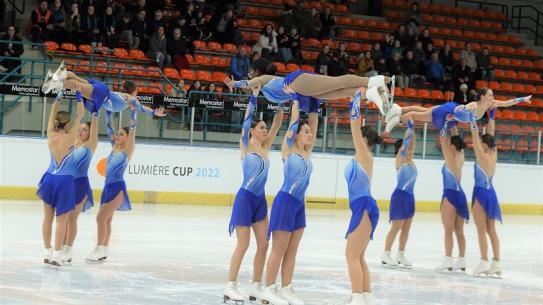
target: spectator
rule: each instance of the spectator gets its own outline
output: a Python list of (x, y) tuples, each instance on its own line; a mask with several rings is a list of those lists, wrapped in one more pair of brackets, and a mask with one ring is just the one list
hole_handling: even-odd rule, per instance
[(413, 2), (410, 7), (410, 8), (407, 13), (408, 17), (408, 24), (407, 22), (408, 28), (412, 29), (413, 33), (415, 33), (415, 35), (419, 35), (420, 33), (418, 26), (419, 27), (422, 21), (422, 18), (418, 3), (417, 2)]
[(82, 29), (86, 33), (86, 37), (85, 42), (93, 45), (94, 46), (101, 45), (102, 40), (100, 28), (101, 23), (99, 18), (95, 13), (95, 8), (93, 5), (89, 5), (87, 9), (87, 15), (83, 18)]
[(82, 41), (81, 38), (84, 34), (82, 30), (81, 24), (82, 20), (81, 16), (79, 12), (79, 8), (78, 3), (75, 2), (71, 4), (71, 10), (70, 14), (66, 18), (66, 29), (68, 33), (69, 41), (73, 43), (78, 44)]
[(273, 30), (273, 26), (271, 24), (267, 24), (261, 32), (259, 38), (258, 42), (253, 46), (253, 51), (259, 52), (262, 58), (265, 58), (270, 60), (274, 58), (278, 51), (277, 38), (276, 39), (277, 33)]
[(152, 35), (157, 32), (158, 28), (163, 27), (166, 31), (166, 24), (163, 18), (163, 11), (159, 9), (154, 12), (154, 16), (150, 21), (148, 24), (148, 35)]
[(426, 54), (423, 48), (422, 47), (422, 43), (421, 41), (417, 41), (414, 48), (413, 53), (415, 60), (419, 62), (424, 62), (426, 59)]
[(440, 61), (443, 65), (444, 66), (447, 73), (452, 73), (452, 72), (454, 65), (454, 60), (450, 45), (447, 44), (440, 50), (439, 55), (439, 59)]
[(293, 58), (291, 47), (292, 43), (291, 38), (285, 31), (284, 27), (280, 26), (278, 29), (278, 34), (277, 38), (278, 42), (279, 52), (281, 59), (284, 63), (286, 63), (290, 62)]
[(117, 43), (117, 35), (115, 29), (117, 25), (117, 21), (115, 16), (113, 14), (113, 8), (110, 6), (106, 7), (104, 16), (102, 22), (102, 28), (101, 30), (104, 34), (104, 43), (108, 48), (112, 49), (116, 47)]
[(304, 7), (304, 1), (302, 0), (298, 0), (300, 1), (297, 1), (296, 5), (292, 11), (293, 18), (295, 23), (295, 26), (300, 29), (301, 29), (302, 35), (305, 35), (304, 27), (306, 22), (307, 22), (307, 14)]
[(489, 51), (487, 47), (484, 47), (482, 51), (477, 55), (476, 60), (479, 73), (478, 74), (480, 78), (481, 79), (487, 81), (492, 81), (494, 78), (493, 67), (491, 64), (491, 58), (489, 54)]
[(465, 49), (461, 51), (460, 58), (462, 59), (466, 59), (467, 63), (467, 64), (472, 70), (472, 72), (475, 72), (477, 68), (476, 56), (475, 55), (472, 51), (471, 48), (471, 43), (466, 43), (465, 48)]
[(396, 76), (396, 81), (398, 85), (401, 89), (404, 89), (409, 86), (409, 77), (403, 73), (402, 68), (402, 62), (400, 57), (400, 53), (396, 52), (397, 53), (393, 53), (392, 57), (386, 60), (387, 68), (387, 70), (390, 76)]
[(53, 34), (54, 40), (58, 43), (65, 42), (66, 28), (65, 30), (66, 24), (66, 11), (63, 5), (61, 0), (55, 0), (53, 4), (50, 8), (52, 15)]
[(255, 51), (253, 51), (251, 57), (251, 63), (252, 63), (260, 59), (261, 58), (261, 54), (259, 52)]
[(298, 32), (297, 28), (292, 28), (290, 31), (290, 35), (291, 45), (290, 49), (296, 64), (300, 64), (302, 60), (301, 43), (301, 38)]
[(140, 50), (145, 50), (146, 48), (148, 36), (147, 34), (148, 32), (148, 24), (146, 20), (146, 10), (142, 10), (138, 12), (136, 20), (132, 23), (132, 32), (135, 38), (139, 39), (139, 44), (138, 46)]
[(241, 80), (249, 78), (250, 66), (250, 61), (248, 57), (244, 48), (239, 48), (236, 56), (232, 57), (230, 65), (230, 71), (232, 75), (235, 80)]
[(432, 54), (435, 52), (437, 52), (434, 48), (432, 44), (430, 43), (431, 44), (427, 44), (425, 50), (424, 48), (425, 54), (425, 59), (431, 59)]
[(7, 29), (6, 34), (0, 39), (5, 42), (0, 43), (0, 55), (8, 58), (4, 59), (0, 59), (0, 72), (4, 73), (9, 73), (17, 68), (19, 74), (22, 69), (18, 66), (22, 63), (18, 58), (23, 54), (24, 50), (23, 46), (20, 42), (22, 41), (16, 34), (16, 30), (14, 26), (10, 25)]
[(330, 53), (330, 59), (327, 66), (327, 75), (332, 76), (339, 76), (343, 75), (340, 63), (339, 55), (336, 53)]
[(377, 73), (379, 75), (389, 75), (388, 69), (387, 67), (385, 58), (382, 57), (377, 60), (374, 60), (374, 69)]
[(187, 91), (185, 88), (185, 83), (183, 79), (180, 79), (178, 82), (177, 86), (175, 89), (176, 94), (174, 95), (177, 97), (186, 97), (187, 95)]
[(333, 39), (335, 36), (335, 30), (334, 28), (336, 23), (335, 21), (335, 17), (331, 15), (330, 7), (326, 6), (323, 11), (323, 12), (320, 13), (320, 20), (321, 26), (320, 35), (320, 39), (328, 38)]
[(395, 39), (394, 44), (391, 50), (391, 56), (393, 57), (396, 55), (394, 54), (399, 54), (401, 59), (401, 57), (403, 57), (404, 52), (404, 48), (402, 47), (400, 41)]
[(409, 39), (406, 45), (403, 44), (401, 45), (407, 49), (412, 50), (416, 47), (415, 46), (417, 41), (419, 41), (419, 35), (415, 34), (412, 28), (408, 27), (407, 30), (407, 35)]
[(233, 26), (232, 24), (234, 20), (234, 15), (233, 11), (230, 9), (224, 13), (220, 19), (216, 29), (217, 41), (225, 43), (228, 39), (228, 34), (231, 34), (231, 29)]
[(330, 63), (330, 59), (329, 48), (328, 44), (325, 44), (322, 49), (320, 53), (318, 54), (317, 59), (315, 71), (318, 73), (325, 75), (328, 75), (327, 68), (328, 70), (328, 64)]
[(338, 54), (340, 70), (341, 74), (339, 75), (344, 75), (348, 73), (350, 65), (350, 56), (348, 52), (347, 51), (347, 47), (345, 43), (340, 43), (338, 49)]
[(137, 15), (138, 14), (142, 11), (146, 11), (146, 15), (149, 10), (146, 4), (146, 0), (137, 0), (137, 2), (136, 4), (132, 4), (128, 3), (124, 6), (126, 6), (126, 11), (132, 13), (133, 15)]
[(296, 23), (293, 16), (293, 12), (292, 9), (290, 9), (283, 12), (282, 13), (279, 20), (279, 24), (285, 28), (290, 30), (291, 29), (296, 27)]
[(374, 69), (374, 64), (371, 51), (365, 51), (358, 61), (358, 68), (357, 73), (359, 76), (368, 77), (372, 77), (377, 75), (377, 73)]
[(227, 36), (231, 38), (229, 39), (225, 40), (237, 46), (240, 46), (243, 42), (243, 36), (241, 31), (240, 31), (237, 19), (234, 19), (233, 24), (232, 22), (232, 27), (230, 30), (231, 34), (230, 34)]
[(139, 37), (135, 36), (132, 29), (133, 24), (132, 23), (132, 15), (129, 13), (124, 13), (120, 21), (117, 25), (116, 31), (119, 35), (119, 39), (126, 40), (128, 43), (129, 50), (138, 49), (139, 45)]
[(461, 59), (461, 63), (456, 67), (453, 70), (453, 83), (456, 89), (457, 88), (462, 84), (464, 83), (473, 89), (474, 81), (473, 75), (471, 69), (467, 64), (467, 61), (464, 57), (464, 59)]
[(453, 101), (458, 103), (461, 104), (465, 105), (473, 101), (474, 100), (472, 95), (468, 92), (468, 85), (465, 83), (463, 83), (458, 86), (459, 90), (455, 90)]
[(158, 64), (161, 69), (166, 65), (168, 65), (171, 61), (171, 57), (167, 53), (167, 40), (165, 36), (165, 31), (164, 27), (160, 26), (150, 39), (149, 44), (149, 49), (146, 55)]
[(402, 72), (408, 77), (410, 86), (414, 88), (424, 88), (425, 78), (423, 74), (422, 76), (421, 69), (421, 62), (416, 60), (413, 55), (413, 51), (408, 50), (405, 56), (402, 61)]
[(401, 24), (400, 24), (398, 28), (393, 34), (395, 38), (395, 41), (399, 41), (401, 46), (406, 47), (407, 47), (411, 39), (406, 29), (405, 25)]
[(32, 42), (36, 43), (48, 40), (51, 38), (51, 33), (54, 29), (52, 13), (48, 8), (47, 0), (42, 0), (39, 5), (39, 6), (35, 8), (31, 15), (32, 28), (31, 29)]
[(391, 53), (394, 46), (395, 39), (393, 35), (389, 33), (388, 32), (385, 36), (385, 42), (384, 42), (382, 47), (383, 51), (383, 54), (385, 58), (386, 59), (390, 58), (393, 55)]
[(430, 36), (429, 30), (428, 28), (424, 28), (422, 34), (419, 38), (419, 39), (422, 43), (423, 47), (423, 49), (427, 49), (427, 46), (430, 44), (432, 44), (432, 40)]
[(189, 69), (189, 63), (185, 55), (189, 52), (185, 39), (182, 35), (181, 29), (175, 28), (173, 31), (173, 39), (167, 39), (167, 52), (170, 56), (172, 60), (174, 66), (177, 70), (184, 69)]
[(445, 71), (443, 65), (439, 62), (438, 53), (433, 53), (430, 60), (426, 60), (425, 63), (426, 74), (427, 80), (431, 83), (433, 83), (436, 89), (442, 90), (444, 85), (444, 77)]
[(376, 61), (382, 58), (384, 58), (384, 54), (382, 51), (380, 43), (375, 43), (371, 51), (371, 56), (374, 61)]
[(304, 37), (311, 38), (318, 38), (321, 31), (322, 27), (319, 15), (317, 14), (317, 10), (314, 8), (312, 8), (309, 15), (303, 24), (305, 25)]

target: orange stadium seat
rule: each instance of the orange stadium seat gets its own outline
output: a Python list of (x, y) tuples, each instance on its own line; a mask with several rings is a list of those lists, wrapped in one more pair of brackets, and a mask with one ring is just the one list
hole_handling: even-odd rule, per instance
[(193, 70), (183, 69), (181, 70), (180, 71), (180, 77), (184, 79), (191, 80), (197, 80), (197, 76), (195, 72)]
[(198, 80), (203, 81), (213, 81), (211, 72), (207, 71), (204, 71), (200, 70), (196, 72), (196, 76)]
[(169, 78), (173, 78), (175, 79), (179, 78), (179, 74), (177, 70), (173, 68), (165, 67), (163, 73), (164, 71), (164, 75)]

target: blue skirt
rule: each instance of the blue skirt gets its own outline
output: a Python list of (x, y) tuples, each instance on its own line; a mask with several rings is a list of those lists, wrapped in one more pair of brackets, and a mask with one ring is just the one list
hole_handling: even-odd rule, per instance
[(82, 210), (83, 212), (93, 207), (94, 205), (93, 194), (90, 185), (88, 177), (74, 178), (75, 199), (76, 205), (82, 202), (83, 199), (85, 199)]
[(443, 193), (442, 200), (445, 198), (454, 206), (456, 210), (458, 215), (462, 217), (466, 220), (467, 224), (469, 220), (469, 211), (467, 201), (467, 199), (463, 190), (458, 191), (447, 189), (445, 189)]
[(243, 188), (240, 188), (237, 194), (233, 205), (232, 212), (229, 224), (229, 234), (232, 235), (236, 226), (245, 226), (249, 227), (253, 224), (266, 218), (267, 212), (267, 202), (265, 196), (257, 196)]
[(370, 238), (373, 239), (373, 234), (375, 230), (379, 220), (379, 208), (374, 198), (370, 196), (366, 196), (357, 198), (349, 204), (352, 214), (348, 229), (345, 238), (357, 228), (361, 222), (365, 211), (367, 211), (372, 227)]
[(131, 206), (127, 191), (125, 181), (119, 181), (114, 183), (106, 184), (104, 187), (101, 197), (101, 205), (106, 204), (110, 202), (122, 191), (124, 195), (123, 197), (123, 201), (117, 210), (122, 211), (126, 211), (131, 210)]
[(90, 113), (99, 112), (102, 105), (109, 97), (110, 91), (106, 84), (102, 82), (94, 80), (87, 81), (92, 85), (93, 91), (91, 97), (92, 102), (84, 98), (84, 106)]
[[(300, 94), (298, 94), (299, 107), (301, 111), (308, 113), (313, 112), (317, 112), (320, 107), (320, 100), (313, 97)], [(302, 70), (298, 70), (290, 73), (284, 78), (284, 83), (290, 85), (298, 76), (306, 73), (315, 74), (311, 72)]]
[(270, 216), (270, 222), (268, 230), (268, 239), (269, 241), (272, 231), (283, 231), (292, 232), (298, 229), (306, 227), (306, 219), (304, 202), (297, 199), (291, 195), (283, 191), (279, 191), (274, 200)]
[(492, 188), (488, 189), (479, 187), (474, 187), (472, 198), (472, 208), (476, 198), (479, 203), (486, 213), (489, 218), (502, 222), (501, 211), (495, 190)]
[(455, 102), (448, 102), (446, 103), (441, 105), (437, 107), (432, 110), (432, 122), (435, 128), (439, 130), (442, 130), (445, 125), (446, 121), (448, 127), (452, 127), (456, 125), (456, 121), (451, 121), (447, 122), (446, 120), (448, 115), (449, 115), (453, 114), (454, 110), (459, 104)]
[(51, 206), (55, 209), (55, 215), (58, 216), (71, 211), (75, 208), (76, 203), (75, 199), (74, 182), (73, 176), (69, 175), (54, 175), (46, 172), (42, 177), (38, 185), (37, 195), (47, 204)]
[(408, 219), (413, 217), (415, 212), (415, 201), (413, 193), (398, 189), (396, 189), (393, 193), (391, 197), (390, 207), (389, 212), (389, 221), (396, 220), (403, 220)]

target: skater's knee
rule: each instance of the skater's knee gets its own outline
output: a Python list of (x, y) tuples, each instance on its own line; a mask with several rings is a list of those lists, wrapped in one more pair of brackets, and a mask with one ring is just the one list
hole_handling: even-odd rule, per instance
[(268, 249), (269, 245), (269, 243), (268, 241), (264, 241), (264, 242), (257, 243), (257, 253), (266, 253)]
[(347, 262), (352, 262), (359, 261), (362, 253), (361, 252), (354, 249), (347, 248), (345, 252), (345, 255)]
[(238, 240), (236, 247), (237, 250), (239, 251), (246, 252), (249, 246), (249, 241), (247, 240)]

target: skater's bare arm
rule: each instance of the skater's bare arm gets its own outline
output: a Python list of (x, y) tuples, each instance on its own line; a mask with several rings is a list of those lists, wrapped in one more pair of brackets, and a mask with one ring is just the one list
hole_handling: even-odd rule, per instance
[(48, 136), (56, 132), (55, 125), (56, 127), (56, 115), (58, 111), (60, 103), (61, 96), (59, 93), (55, 99), (51, 107), (47, 130)]
[(74, 144), (76, 141), (79, 129), (79, 125), (82, 120), (84, 116), (85, 111), (82, 99), (78, 100), (76, 108), (76, 118), (73, 125), (72, 123), (70, 128), (69, 135), (73, 140)]
[(265, 86), (268, 82), (272, 80), (276, 76), (266, 75), (261, 75), (263, 76), (256, 77), (250, 80), (246, 80), (236, 81), (232, 78), (229, 77), (225, 78), (224, 82), (228, 87), (232, 89), (234, 88), (251, 89), (259, 87), (261, 88)]
[(484, 151), (481, 139), (479, 134), (479, 130), (476, 121), (473, 119), (470, 123), (470, 128), (472, 137), (473, 145), (474, 150), (476, 157), (477, 160), (481, 160), (484, 156)]
[(291, 105), (292, 103), (290, 118), (289, 127), (285, 135), (284, 139), (282, 143), (282, 150), (281, 148), (282, 155), (282, 159), (285, 160), (288, 156), (290, 149), (294, 144), (298, 130), (299, 124), (299, 103), (296, 99), (291, 101)]
[(308, 117), (308, 121), (310, 129), (312, 136), (311, 144), (306, 147), (306, 151), (310, 152), (311, 153), (316, 142), (316, 138), (318, 130), (318, 113), (316, 112), (311, 112)]
[(502, 101), (496, 100), (494, 102), (497, 107), (509, 107), (517, 104), (521, 102), (526, 102), (530, 104), (531, 104), (531, 96), (532, 98), (531, 94), (530, 96), (523, 97), (512, 99), (506, 101)]
[(490, 118), (487, 125), (486, 133), (491, 135), (494, 136), (495, 134), (495, 122), (494, 118)]
[(240, 146), (241, 156), (244, 156), (248, 147), (249, 142), (251, 125), (253, 113), (256, 107), (257, 103), (257, 97), (259, 93), (259, 88), (255, 88), (252, 92), (249, 102), (246, 108), (240, 139)]
[(115, 135), (114, 124), (112, 116), (112, 112), (108, 111), (106, 111), (106, 122), (108, 134), (109, 139), (112, 146), (113, 147), (115, 143)]
[(131, 119), (128, 137), (128, 140), (127, 145), (125, 151), (127, 155), (128, 160), (130, 161), (132, 157), (135, 147), (136, 136), (137, 114), (136, 104), (135, 103), (131, 103), (130, 105), (131, 109)]
[(350, 113), (350, 125), (353, 141), (354, 146), (355, 148), (356, 154), (368, 154), (369, 150), (368, 146), (365, 144), (361, 130), (361, 126), (362, 116), (360, 110), (360, 100), (351, 101), (349, 105)]
[(98, 133), (99, 117), (98, 113), (93, 113), (92, 116), (92, 120), (90, 128), (90, 134), (89, 139), (87, 143), (87, 147), (94, 153), (97, 147), (98, 141)]
[(285, 102), (279, 104), (273, 120), (272, 125), (268, 134), (263, 144), (266, 149), (270, 149), (273, 144), (274, 141), (282, 124), (283, 117), (284, 111), (284, 106)]

